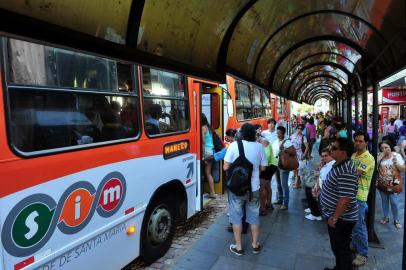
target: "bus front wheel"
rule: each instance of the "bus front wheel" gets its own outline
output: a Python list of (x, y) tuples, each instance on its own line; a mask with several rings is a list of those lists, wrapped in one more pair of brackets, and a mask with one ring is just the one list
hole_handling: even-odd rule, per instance
[(141, 255), (145, 262), (151, 263), (164, 255), (171, 245), (175, 230), (175, 217), (173, 205), (168, 198), (162, 198), (161, 200), (155, 199), (147, 209), (142, 226)]

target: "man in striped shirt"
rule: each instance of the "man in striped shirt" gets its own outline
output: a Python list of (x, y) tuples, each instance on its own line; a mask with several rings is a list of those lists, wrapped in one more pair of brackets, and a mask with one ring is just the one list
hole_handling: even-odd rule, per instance
[[(338, 138), (331, 144), (331, 155), (336, 161), (323, 184), (320, 200), (321, 204), (322, 216), (328, 220), (328, 229), (330, 240), (332, 250), (336, 258), (336, 266), (332, 269), (337, 270), (345, 270), (352, 269), (352, 262), (350, 246), (352, 230), (358, 219), (358, 206), (356, 196), (358, 188), (357, 175), (357, 171), (350, 158), (354, 151), (354, 146), (352, 142), (346, 138)], [(331, 268), (325, 268), (325, 270), (329, 270)]]

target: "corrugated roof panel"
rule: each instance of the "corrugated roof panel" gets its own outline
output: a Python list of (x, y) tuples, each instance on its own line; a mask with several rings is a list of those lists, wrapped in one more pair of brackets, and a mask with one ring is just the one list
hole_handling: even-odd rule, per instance
[(355, 64), (362, 56), (354, 50), (344, 44), (329, 41), (322, 42), (311, 42), (295, 50), (286, 58), (283, 61), (276, 73), (274, 84), (275, 89), (281, 89), (281, 93), (284, 94), (291, 80), (299, 70), (313, 63), (326, 62), (332, 62), (343, 66), (352, 72), (355, 68)]
[[(356, 20), (340, 14), (335, 14), (324, 13), (320, 14), (315, 14), (311, 16), (305, 17), (290, 24), (282, 31), (277, 34), (267, 46), (261, 59), (258, 66), (257, 72), (255, 75), (257, 80), (268, 85), (271, 73), (279, 59), (288, 49), (299, 43), (309, 39), (313, 37), (324, 36), (324, 35), (337, 37), (337, 39), (343, 38), (351, 41), (357, 44), (361, 47), (365, 47), (367, 39), (363, 39), (364, 35), (368, 34), (370, 29), (367, 25), (360, 23)], [(384, 46), (383, 41), (376, 40), (375, 47), (380, 48)]]
[(94, 36), (120, 44), (125, 44), (131, 4), (132, 0), (99, 0), (95, 1), (87, 0), (55, 0), (39, 1), (13, 0), (11, 1), (0, 1), (0, 7), (11, 11), (47, 22)]
[(145, 4), (140, 25), (137, 46), (140, 50), (192, 65), (212, 71), (216, 70), (218, 55), (223, 38), (227, 30), (233, 19), (242, 7), (246, 4), (247, 0), (222, 1), (212, 0), (190, 0), (186, 1), (178, 0), (147, 0)]

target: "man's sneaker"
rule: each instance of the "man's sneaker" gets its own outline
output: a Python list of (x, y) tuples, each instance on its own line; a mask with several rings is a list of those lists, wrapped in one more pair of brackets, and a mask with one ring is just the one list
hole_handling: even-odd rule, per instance
[(322, 217), (320, 216), (314, 216), (311, 214), (309, 214), (304, 217), (309, 220), (316, 221), (314, 220), (321, 221), (322, 219)]
[(252, 253), (255, 254), (259, 254), (262, 248), (261, 244), (258, 243), (257, 247), (252, 247)]
[(367, 257), (365, 257), (361, 255), (357, 254), (357, 255), (353, 261), (352, 262), (353, 265), (359, 267), (365, 265), (367, 262)]
[(306, 213), (310, 214), (311, 212), (310, 208), (307, 208), (303, 211)]
[(230, 246), (230, 251), (236, 255), (238, 256), (242, 256), (244, 252), (243, 252), (242, 248), (241, 250), (238, 250), (236, 245), (232, 244)]
[(288, 208), (288, 206), (282, 204), (279, 210), (287, 210)]

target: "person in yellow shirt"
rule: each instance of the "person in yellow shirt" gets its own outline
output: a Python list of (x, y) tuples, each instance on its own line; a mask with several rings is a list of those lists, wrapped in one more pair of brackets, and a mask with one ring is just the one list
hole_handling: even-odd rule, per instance
[(356, 151), (351, 157), (352, 163), (356, 166), (358, 174), (358, 191), (356, 197), (359, 209), (358, 220), (352, 231), (352, 245), (357, 253), (356, 258), (352, 261), (353, 265), (358, 267), (363, 265), (367, 262), (368, 252), (368, 234), (365, 219), (365, 214), (367, 210), (367, 199), (372, 178), (375, 166), (375, 162), (374, 158), (367, 149), (369, 140), (369, 134), (359, 131), (354, 134), (354, 147)]

